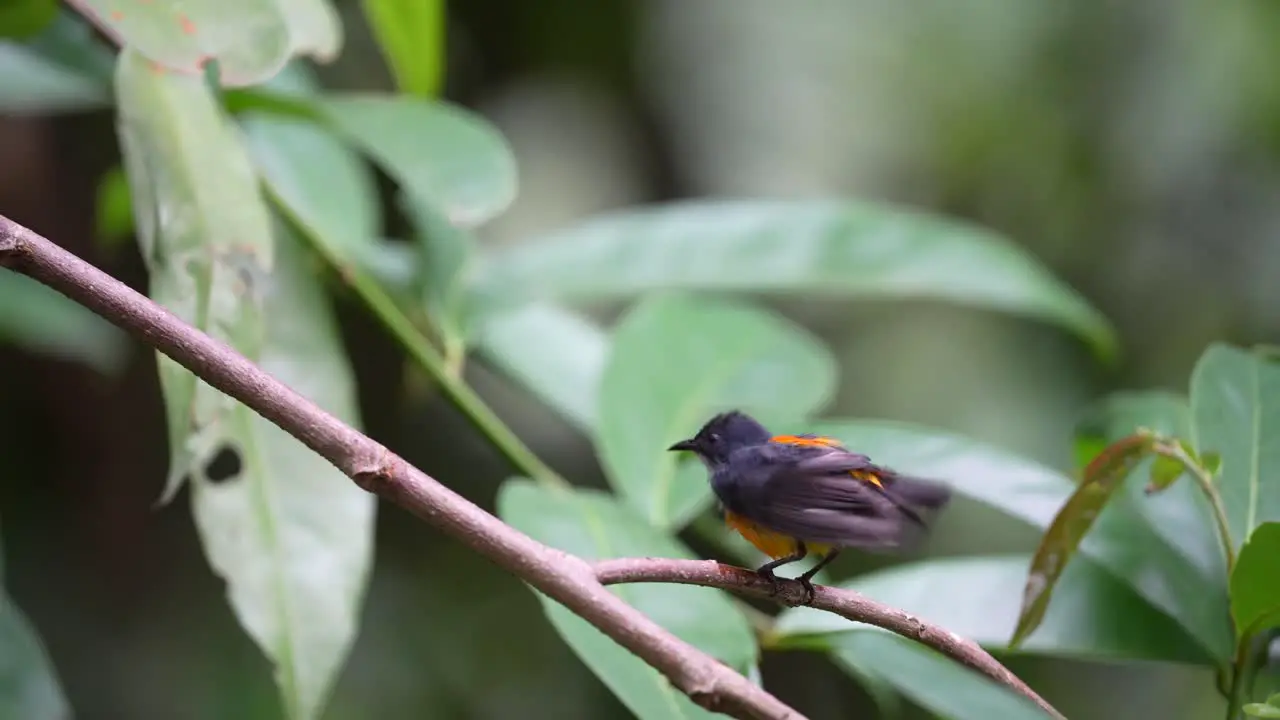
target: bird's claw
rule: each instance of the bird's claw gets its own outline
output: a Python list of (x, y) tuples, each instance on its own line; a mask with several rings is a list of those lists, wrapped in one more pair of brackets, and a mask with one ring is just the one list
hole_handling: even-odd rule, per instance
[(797, 578), (804, 590), (800, 605), (805, 606), (811, 605), (816, 596), (816, 592), (811, 580), (807, 577), (802, 576)]

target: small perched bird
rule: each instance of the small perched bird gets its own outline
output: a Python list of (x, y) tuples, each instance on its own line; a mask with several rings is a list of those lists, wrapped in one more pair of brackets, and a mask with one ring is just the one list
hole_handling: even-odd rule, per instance
[(836, 439), (812, 435), (773, 435), (757, 421), (738, 410), (713, 416), (693, 438), (676, 442), (668, 450), (694, 452), (708, 468), (712, 487), (724, 510), (726, 523), (772, 560), (755, 571), (777, 587), (775, 568), (804, 559), (810, 552), (824, 554), (818, 564), (797, 578), (807, 592), (806, 605), (815, 597), (811, 578), (844, 548), (885, 550), (903, 547), (927, 530), (929, 516), (944, 507), (950, 499), (950, 489), (937, 482), (905, 476), (872, 463), (868, 457), (848, 450)]

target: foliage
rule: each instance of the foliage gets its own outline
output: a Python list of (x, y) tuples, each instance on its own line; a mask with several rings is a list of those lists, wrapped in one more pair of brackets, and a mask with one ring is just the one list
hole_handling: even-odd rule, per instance
[[(1198, 608), (1168, 606), (1163, 609), (1197, 640), (1220, 675), (1228, 703), (1227, 719), (1235, 720), (1254, 693), (1253, 681), (1267, 656), (1255, 643), (1280, 621), (1280, 567), (1276, 561), (1280, 547), (1280, 484), (1274, 479), (1277, 447), (1271, 439), (1280, 408), (1280, 367), (1266, 349), (1249, 351), (1217, 343), (1206, 350), (1193, 370), (1188, 397), (1164, 392), (1124, 393), (1109, 400), (1080, 428), (1081, 457), (1093, 456), (1083, 470), (1083, 480), (1055, 517), (1033, 560), (1016, 632), (1010, 644), (1015, 647), (1042, 631), (1046, 609), (1062, 590), (1060, 578), (1078, 550), (1084, 552), (1103, 520), (1125, 515), (1128, 527), (1158, 530), (1169, 557), (1181, 556), (1183, 563), (1154, 563), (1148, 549), (1140, 558), (1148, 572), (1157, 571), (1162, 586), (1180, 588), (1198, 598)], [(1126, 481), (1141, 463), (1148, 467), (1145, 486)]]
[[(399, 92), (354, 95), (327, 91), (312, 79), (301, 57), (331, 58), (341, 49), (342, 29), (326, 0), (245, 0), (186, 3), (156, 0), (126, 18), (104, 2), (85, 2), (83, 12), (123, 46), (118, 55), (90, 40), (84, 21), (64, 12), (33, 34), (0, 45), (0, 74), (26, 73), (30, 84), (0, 88), (0, 110), (44, 113), (114, 104), (123, 164), (104, 178), (99, 226), (106, 237), (134, 232), (148, 267), (151, 297), (350, 422), (356, 421), (354, 380), (337, 337), (323, 279), (337, 277), (522, 474), (502, 487), (497, 508), (503, 519), (545, 543), (588, 558), (646, 555), (694, 557), (678, 534), (713, 512), (702, 470), (663, 451), (719, 408), (747, 407), (780, 431), (823, 431), (902, 471), (945, 479), (958, 494), (1045, 533), (1034, 557), (1011, 555), (919, 560), (840, 583), (974, 638), (993, 650), (1101, 660), (1157, 660), (1217, 668), (1230, 678), (1233, 713), (1250, 697), (1252, 637), (1280, 622), (1276, 567), (1280, 447), (1268, 441), (1280, 419), (1280, 371), (1262, 355), (1215, 345), (1195, 369), (1189, 399), (1156, 392), (1115, 397), (1081, 431), (1079, 449), (1090, 461), (1079, 486), (1066, 474), (955, 434), (881, 421), (818, 418), (838, 385), (835, 364), (821, 342), (760, 302), (781, 295), (946, 301), (1055, 324), (1109, 360), (1117, 345), (1108, 321), (1013, 242), (967, 223), (866, 201), (695, 200), (618, 211), (500, 251), (477, 242), (477, 229), (509, 206), (518, 188), (515, 158), (501, 135), (482, 118), (437, 97), (443, 73), (443, 6), (408, 2), (363, 4)], [(201, 543), (242, 627), (272, 662), (288, 717), (318, 718), (355, 637), (372, 558), (373, 501), (291, 438), (161, 357), (160, 368), (172, 453), (167, 498), (186, 477)], [(1023, 700), (912, 642), (802, 607), (765, 620), (722, 592), (642, 584), (613, 590), (669, 629), (739, 671), (755, 675), (763, 649), (822, 652), (892, 708), (899, 695), (945, 717), (1038, 717)], [(576, 488), (543, 464), (460, 378), (470, 355), (500, 370), (591, 438), (611, 491)], [(539, 596), (549, 620), (573, 651), (638, 718), (706, 716), (654, 671), (562, 607)], [(0, 304), (0, 332), (25, 346), (50, 349), (105, 367), (118, 363), (112, 332), (63, 299), (31, 290), (30, 301)], [(22, 639), (1, 649), (0, 715), (56, 718), (65, 702), (28, 626), (2, 598)], [(389, 240), (373, 177), (377, 167), (395, 182), (408, 232)], [(628, 304), (615, 326), (603, 328), (581, 311), (605, 300)], [(1128, 480), (1133, 466), (1150, 460), (1150, 496)], [(29, 292), (9, 274), (2, 274), (0, 297)], [(760, 558), (722, 547), (744, 564)], [(120, 219), (126, 196), (133, 228)]]

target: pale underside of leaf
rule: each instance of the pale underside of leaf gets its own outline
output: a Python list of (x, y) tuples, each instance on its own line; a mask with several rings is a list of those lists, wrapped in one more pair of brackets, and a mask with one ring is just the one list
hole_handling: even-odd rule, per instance
[[(317, 278), (308, 274), (297, 239), (283, 235), (273, 245), (273, 225), (258, 191), (257, 180), (239, 136), (199, 78), (158, 71), (131, 50), (123, 52), (117, 78), (121, 136), (134, 203), (139, 239), (149, 271), (152, 298), (210, 335), (225, 342), (287, 384), (349, 422), (355, 422), (353, 381)], [(164, 356), (159, 363), (172, 445), (171, 479), (191, 477), (193, 512), (210, 565), (228, 581), (228, 596), (239, 621), (274, 664), (288, 717), (302, 719), (317, 717), (354, 636), (372, 551), (373, 498), (350, 483), (338, 470), (277, 427), (204, 383)], [(229, 478), (209, 478), (206, 464), (221, 451), (235, 453), (240, 469)], [(166, 497), (178, 489), (171, 481)]]

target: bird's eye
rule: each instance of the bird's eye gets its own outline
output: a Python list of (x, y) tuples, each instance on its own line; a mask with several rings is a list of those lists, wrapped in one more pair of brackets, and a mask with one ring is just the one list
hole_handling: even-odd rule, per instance
[(721, 440), (721, 436), (717, 433), (711, 433), (709, 436), (709, 440), (713, 443), (717, 443)]

